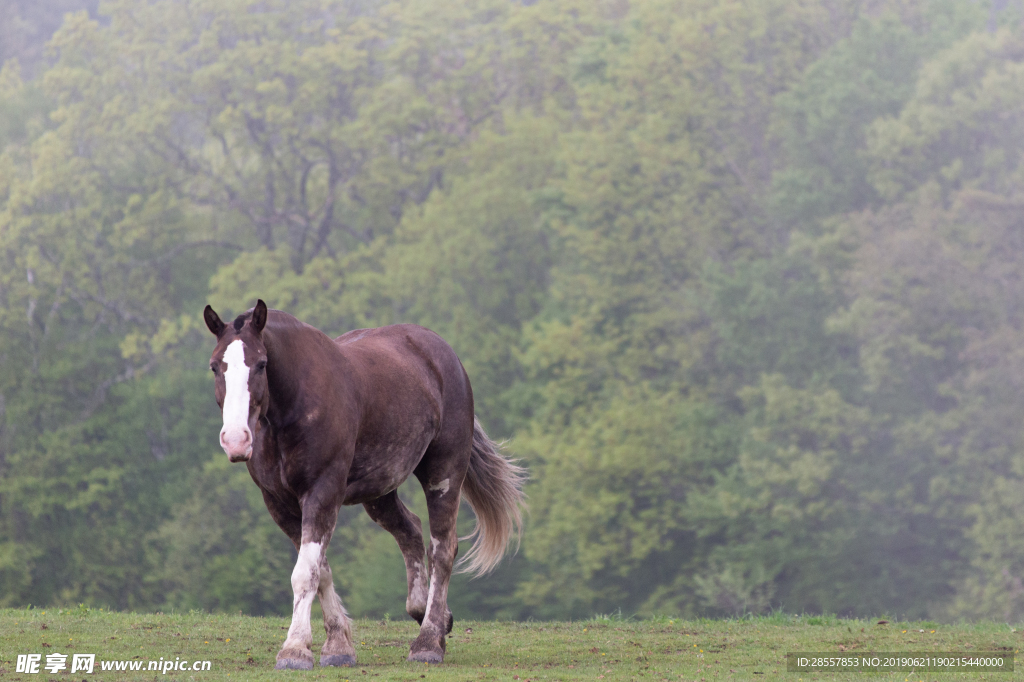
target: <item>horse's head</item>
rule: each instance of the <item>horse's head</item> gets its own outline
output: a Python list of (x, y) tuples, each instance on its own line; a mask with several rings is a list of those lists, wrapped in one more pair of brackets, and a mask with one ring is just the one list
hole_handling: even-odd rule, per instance
[(259, 423), (270, 404), (266, 370), (267, 353), (262, 334), (267, 318), (267, 306), (261, 299), (256, 305), (250, 312), (238, 316), (232, 324), (225, 324), (209, 304), (204, 311), (204, 319), (209, 329), (217, 338), (217, 344), (212, 355), (210, 365), (215, 377), (215, 395), (223, 416), (223, 426), (220, 433), (220, 444), (232, 462), (246, 461), (251, 457), (255, 436), (260, 428)]

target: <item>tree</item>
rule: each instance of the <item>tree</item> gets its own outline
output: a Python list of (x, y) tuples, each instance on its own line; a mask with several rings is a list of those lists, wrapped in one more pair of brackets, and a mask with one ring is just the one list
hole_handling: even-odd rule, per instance
[(816, 7), (701, 2), (683, 12), (678, 2), (637, 5), (624, 23), (581, 46), (578, 76), (579, 123), (560, 138), (563, 173), (548, 209), (558, 249), (552, 273), (551, 302), (527, 329), (525, 356), (531, 422), (514, 441), (538, 476), (531, 491), (533, 524), (524, 549), (535, 573), (520, 587), (519, 595), (544, 613), (588, 614), (604, 607), (697, 612), (700, 606), (690, 575), (703, 566), (715, 541), (696, 534), (689, 500), (704, 493), (735, 459), (737, 442), (729, 409), (709, 396), (704, 362), (710, 349), (701, 278), (709, 259), (734, 264), (774, 250), (777, 236), (762, 205), (772, 172), (765, 156), (768, 103), (805, 65), (828, 32)]
[[(124, 608), (140, 602), (144, 563), (138, 538), (156, 525), (171, 503), (170, 495), (198, 454), (192, 439), (179, 439), (188, 425), (204, 422), (192, 399), (196, 374), (172, 365), (158, 378), (153, 374), (160, 363), (151, 345), (178, 318), (177, 306), (202, 297), (202, 283), (216, 264), (215, 252), (184, 259), (203, 224), (194, 222), (178, 196), (164, 181), (135, 128), (123, 126), (120, 102), (97, 101), (96, 80), (88, 78), (82, 66), (109, 57), (93, 23), (82, 13), (73, 17), (55, 40), (62, 59), (47, 75), (42, 87), (52, 105), (48, 125), (37, 108), (3, 150), (3, 211), (0, 215), (0, 256), (3, 260), (0, 353), (3, 358), (0, 388), (5, 406), (0, 532), (4, 561), (0, 576), (5, 603), (46, 603), (57, 599), (97, 601)], [(19, 86), (8, 79), (8, 97), (32, 98), (32, 86)]]
[(1015, 486), (1020, 438), (1014, 339), (1019, 331), (1019, 223), (1012, 207), (1018, 205), (1015, 177), (1020, 175), (1020, 150), (1004, 140), (1017, 138), (1020, 122), (1014, 98), (1022, 75), (1016, 38), (1009, 32), (970, 35), (924, 63), (914, 94), (897, 117), (879, 119), (868, 131), (869, 177), (891, 206), (848, 218), (840, 227), (853, 259), (844, 277), (848, 304), (834, 315), (831, 326), (856, 336), (865, 379), (863, 403), (872, 410), (882, 453), (877, 475), (902, 481), (892, 488), (876, 478), (873, 492), (865, 485), (864, 500), (877, 508), (879, 528), (910, 529), (898, 564), (940, 567), (917, 575), (918, 584), (932, 582), (932, 598), (961, 593), (948, 607), (930, 606), (947, 617), (1014, 614), (1016, 556), (995, 544), (1008, 538), (990, 523), (1006, 506), (1006, 493)]

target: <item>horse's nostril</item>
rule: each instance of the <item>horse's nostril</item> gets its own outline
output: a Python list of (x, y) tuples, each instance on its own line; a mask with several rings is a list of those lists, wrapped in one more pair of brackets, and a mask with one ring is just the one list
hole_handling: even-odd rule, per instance
[(221, 431), (219, 440), (222, 448), (229, 452), (232, 451), (248, 449), (253, 444), (253, 436), (251, 432), (246, 426), (242, 428), (225, 428)]

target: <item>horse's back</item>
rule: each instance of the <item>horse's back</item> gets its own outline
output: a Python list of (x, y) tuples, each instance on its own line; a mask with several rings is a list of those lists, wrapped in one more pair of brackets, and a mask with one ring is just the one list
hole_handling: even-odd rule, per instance
[(438, 342), (452, 352), (449, 346), (438, 334), (427, 328), (411, 323), (396, 324), (373, 328), (366, 328), (351, 330), (335, 338), (335, 343), (342, 347), (361, 342), (368, 344), (381, 344), (412, 337), (428, 339)]
[[(390, 490), (394, 482), (404, 480), (431, 443), (466, 450), (467, 461), (472, 439), (474, 411), (472, 393), (467, 376), (453, 349), (437, 334), (418, 325), (402, 324), (378, 328), (354, 330), (334, 339), (351, 372), (357, 374), (363, 408), (356, 454), (348, 482), (349, 489), (346, 504), (365, 501)], [(395, 455), (402, 451), (413, 459)]]
[(465, 372), (453, 349), (435, 332), (415, 324), (397, 324), (382, 327), (352, 330), (336, 338), (335, 342), (340, 352), (370, 375), (386, 375), (393, 372), (404, 373), (409, 371), (420, 373), (439, 388), (453, 384), (457, 387), (465, 377)]

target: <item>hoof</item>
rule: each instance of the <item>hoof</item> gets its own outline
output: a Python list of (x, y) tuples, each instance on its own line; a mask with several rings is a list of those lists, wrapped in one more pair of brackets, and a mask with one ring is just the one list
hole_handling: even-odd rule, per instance
[(434, 664), (439, 664), (443, 662), (443, 654), (434, 651), (426, 650), (427, 651), (411, 652), (408, 657), (407, 660), (411, 662), (418, 662)]
[(304, 670), (313, 670), (313, 664), (312, 660), (297, 659), (291, 658), (284, 658), (277, 660), (275, 667), (276, 670), (285, 670), (289, 669)]
[(311, 651), (307, 649), (293, 648), (289, 647), (281, 650), (278, 654), (275, 669), (282, 670), (290, 669), (305, 670), (313, 670), (313, 655)]
[(334, 654), (328, 655), (321, 655), (320, 662), (320, 667), (348, 667), (357, 665), (355, 656), (344, 654), (342, 655)]

